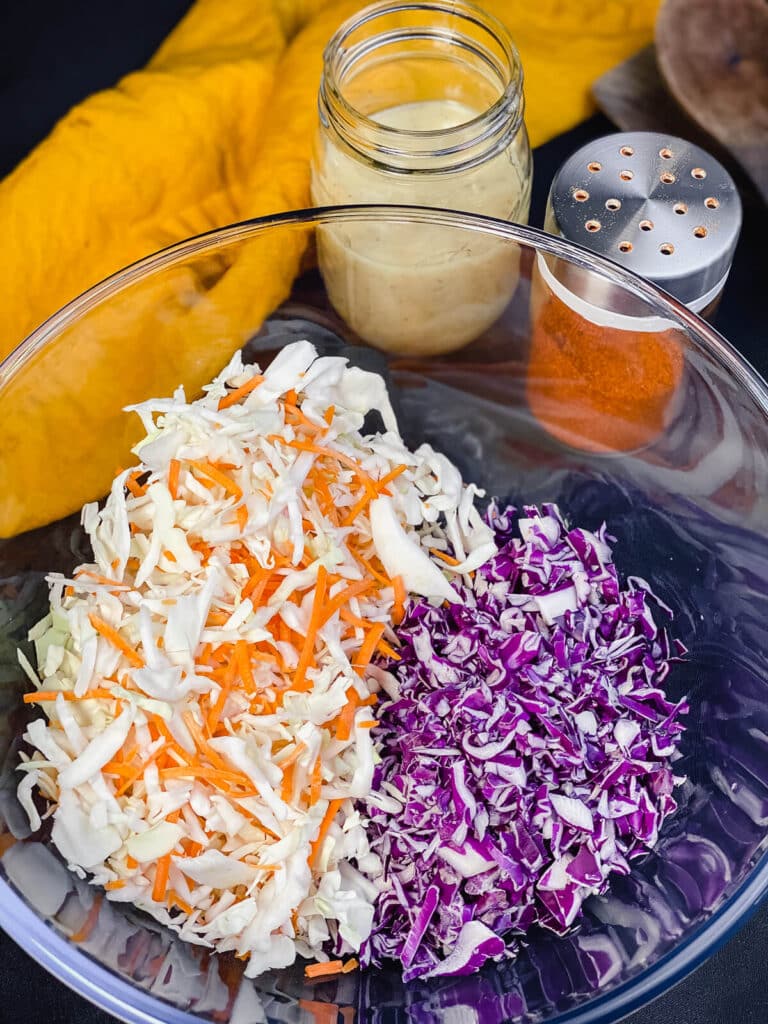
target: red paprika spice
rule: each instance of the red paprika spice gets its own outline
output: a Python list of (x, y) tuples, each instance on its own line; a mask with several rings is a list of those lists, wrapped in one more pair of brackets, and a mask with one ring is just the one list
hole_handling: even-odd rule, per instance
[[(647, 446), (662, 433), (673, 412), (684, 368), (684, 335), (675, 329), (642, 330), (643, 319), (638, 319), (638, 330), (603, 326), (588, 319), (555, 295), (541, 279), (535, 283), (534, 309), (526, 390), (529, 407), (544, 428), (556, 438), (574, 448), (601, 453), (629, 451)], [(630, 318), (622, 317), (620, 323), (632, 323)]]

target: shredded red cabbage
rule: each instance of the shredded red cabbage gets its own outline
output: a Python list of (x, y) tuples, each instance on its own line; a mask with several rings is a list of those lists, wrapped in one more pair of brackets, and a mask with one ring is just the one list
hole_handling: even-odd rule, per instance
[(515, 954), (523, 934), (536, 924), (563, 934), (574, 923), (586, 896), (605, 890), (610, 873), (629, 873), (629, 861), (654, 846), (662, 820), (674, 810), (672, 766), (686, 702), (670, 702), (661, 688), (671, 661), (685, 650), (653, 622), (648, 584), (632, 577), (622, 591), (605, 531), (567, 530), (556, 507), (548, 504), (518, 519), (513, 508), (487, 512), (500, 550), (475, 573), (471, 586), (457, 586), (461, 602), (434, 608), (423, 600), (411, 605), (398, 631), (401, 659), (382, 665), (391, 673), (394, 698), (381, 705), (375, 736), (381, 753), (368, 812), (372, 847), (384, 864), (385, 888), (377, 901), (373, 932), (363, 951), (363, 963), (377, 965), (387, 958), (402, 962), (405, 978), (470, 973), (487, 961)]

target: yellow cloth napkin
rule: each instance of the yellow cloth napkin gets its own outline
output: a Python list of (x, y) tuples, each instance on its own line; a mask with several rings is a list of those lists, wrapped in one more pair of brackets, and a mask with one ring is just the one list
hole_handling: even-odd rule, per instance
[[(0, 359), (56, 309), (97, 281), (146, 254), (184, 238), (238, 220), (309, 205), (309, 161), (324, 46), (339, 24), (363, 5), (322, 0), (198, 0), (145, 69), (79, 104), (0, 186), (0, 228), (6, 243), (0, 284)], [(306, 239), (297, 235), (294, 244), (270, 252), (264, 242), (233, 251), (224, 268), (209, 259), (123, 298), (52, 348), (31, 358), (0, 398), (0, 537), (45, 523), (104, 493), (119, 462), (125, 464), (137, 431), (116, 413), (123, 404), (170, 391), (182, 380), (192, 394), (217, 370), (265, 314), (288, 294)], [(650, 41), (658, 0), (490, 0), (484, 5), (506, 23), (519, 48), (525, 72), (526, 121), (534, 147), (591, 114), (590, 83)]]

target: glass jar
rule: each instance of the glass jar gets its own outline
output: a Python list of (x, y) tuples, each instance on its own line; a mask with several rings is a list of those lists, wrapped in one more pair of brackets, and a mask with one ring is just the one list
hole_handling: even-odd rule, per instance
[[(466, 3), (384, 3), (368, 7), (343, 24), (327, 46), (319, 95), (319, 122), (312, 163), (312, 201), (317, 205), (372, 203), (420, 205), (480, 213), (511, 221), (527, 221), (533, 168), (523, 117), (522, 70), (517, 52), (503, 25), (493, 17)], [(414, 230), (413, 225), (389, 225), (372, 239), (367, 225), (325, 228), (318, 233), (318, 258), (327, 291), (338, 312), (364, 341), (386, 350), (423, 355), (449, 351), (469, 343), (498, 318), (515, 290), (519, 273), (518, 253), (502, 241), (480, 236), (457, 252), (452, 232)], [(397, 319), (388, 314), (394, 301), (403, 312)]]

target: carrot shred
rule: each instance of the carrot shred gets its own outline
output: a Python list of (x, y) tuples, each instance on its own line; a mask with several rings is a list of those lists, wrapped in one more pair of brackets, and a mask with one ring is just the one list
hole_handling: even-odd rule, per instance
[(192, 906), (179, 897), (177, 893), (173, 890), (170, 890), (167, 897), (167, 906), (171, 909), (175, 906), (187, 915), (191, 915), (194, 912)]
[(396, 467), (383, 477), (377, 481), (377, 487), (381, 490), (403, 473), (408, 468), (403, 464)]
[(445, 552), (435, 548), (430, 548), (430, 554), (431, 554), (447, 564), (451, 566), (455, 566), (461, 564), (460, 561), (453, 556)]
[(361, 580), (353, 583), (346, 587), (330, 600), (326, 604), (323, 610), (318, 628), (320, 628), (338, 611), (354, 597), (358, 597), (372, 589), (373, 583), (369, 580)]
[(385, 641), (381, 640), (377, 646), (377, 650), (384, 654), (391, 659), (397, 661), (401, 660), (401, 656), (398, 651)]
[(104, 886), (105, 890), (110, 891), (118, 890), (124, 887), (125, 881), (121, 879), (118, 879), (107, 882)]
[(147, 484), (141, 485), (138, 482), (138, 478), (147, 471), (139, 468), (126, 478), (125, 485), (130, 492), (135, 497), (141, 497), (145, 495), (147, 490)]
[(350, 973), (355, 970), (359, 967), (359, 963), (357, 959), (352, 958), (345, 962), (342, 968), (342, 973)]
[(310, 794), (310, 805), (316, 804), (320, 798), (321, 794), (322, 780), (322, 762), (319, 755), (312, 770)]
[(178, 496), (178, 491), (180, 471), (180, 462), (176, 459), (169, 460), (168, 481), (168, 489), (171, 495), (172, 499), (176, 500)]
[(167, 888), (170, 866), (170, 853), (158, 859), (156, 869), (152, 892), (152, 899), (156, 902), (164, 902)]
[(318, 568), (318, 572), (310, 620), (306, 635), (292, 683), (294, 690), (303, 690), (308, 688), (305, 682), (305, 675), (313, 655), (316, 635), (322, 623), (322, 612), (327, 586), (327, 571), (322, 563)]
[(94, 613), (89, 613), (89, 620), (94, 630), (117, 649), (121, 651), (131, 665), (136, 668), (143, 668), (145, 664), (144, 660), (114, 628)]
[(289, 446), (303, 451), (307, 451), (333, 459), (337, 461), (354, 472), (363, 485), (375, 498), (376, 494), (376, 483), (362, 468), (357, 461), (350, 456), (329, 447), (298, 440), (285, 442)]
[(392, 618), (395, 626), (401, 623), (405, 615), (406, 590), (402, 576), (397, 575), (392, 578), (392, 582), (394, 593), (394, 603), (392, 611)]
[(138, 866), (138, 862), (130, 855), (126, 855), (126, 868), (130, 870), (135, 870)]
[(333, 419), (335, 415), (335, 405), (330, 405), (325, 411), (323, 418), (324, 418), (329, 427), (332, 423)]
[(285, 766), (281, 766), (283, 769), (283, 776), (281, 790), (281, 799), (287, 803), (291, 801), (294, 785), (294, 764), (291, 763)]
[(234, 497), (239, 501), (243, 496), (241, 488), (223, 472), (207, 460), (195, 460), (190, 463), (193, 468), (213, 482), (219, 485), (228, 493)]
[(120, 701), (122, 698), (103, 688), (96, 688), (81, 696), (75, 695), (73, 691), (40, 691), (23, 694), (23, 703), (30, 704), (55, 701), (60, 694), (65, 701), (69, 702), (93, 699), (107, 699)]
[(248, 521), (248, 509), (246, 505), (242, 503), (236, 510), (236, 518), (240, 531), (244, 531)]
[(218, 411), (222, 411), (236, 404), (243, 398), (252, 392), (265, 379), (263, 375), (254, 375), (249, 381), (237, 388), (231, 391), (220, 399), (218, 405)]
[(309, 859), (310, 866), (313, 866), (322, 847), (328, 831), (343, 803), (343, 799), (335, 799), (330, 801), (315, 840), (312, 844)]
[(257, 689), (251, 666), (250, 654), (246, 640), (239, 640), (235, 645), (235, 656), (237, 661), (237, 665), (243, 685), (248, 692), (253, 692)]
[(376, 727), (379, 723), (375, 720), (371, 719), (372, 720), (366, 720), (356, 723), (358, 728), (372, 728)]
[(320, 962), (307, 965), (305, 969), (305, 977), (308, 979), (324, 976), (331, 976), (343, 972), (344, 964), (342, 960), (333, 960), (326, 962)]
[(359, 675), (363, 675), (371, 662), (374, 653), (381, 640), (386, 627), (386, 623), (375, 623), (369, 631), (357, 655), (357, 659), (353, 664)]
[(347, 702), (338, 717), (335, 736), (338, 741), (346, 742), (350, 737), (353, 723), (359, 700), (359, 696), (354, 688), (350, 687), (346, 694)]
[(70, 936), (71, 941), (78, 943), (86, 941), (92, 932), (97, 922), (103, 900), (101, 893), (96, 895), (82, 926), (79, 930)]

